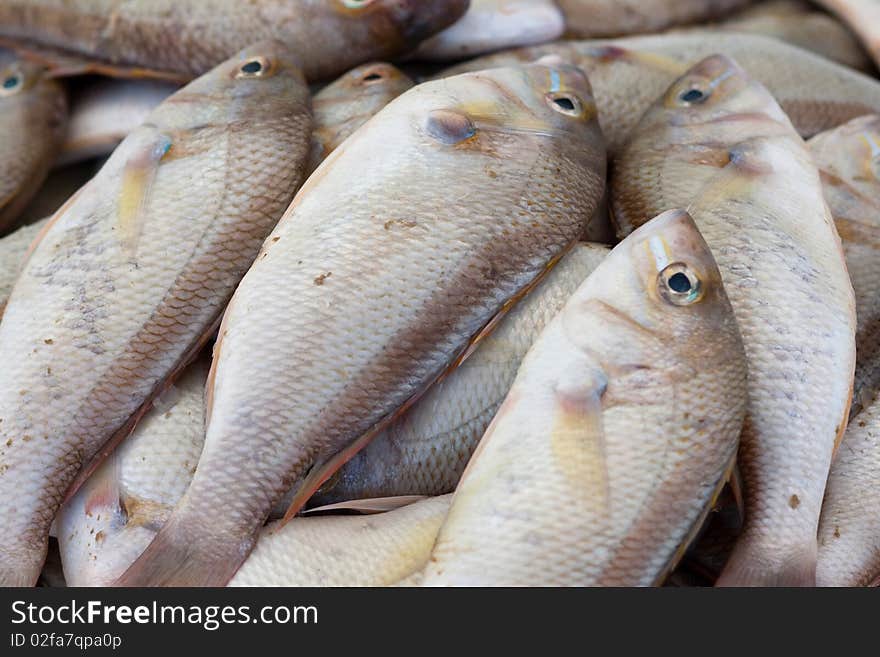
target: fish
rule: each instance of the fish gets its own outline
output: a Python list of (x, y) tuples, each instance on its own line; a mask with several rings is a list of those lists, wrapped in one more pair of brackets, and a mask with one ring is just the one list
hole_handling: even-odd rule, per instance
[(880, 399), (875, 397), (850, 423), (829, 475), (818, 532), (818, 552), (816, 582), (819, 586), (847, 587), (880, 585), (880, 466)]
[(776, 0), (769, 2), (763, 2), (747, 8), (718, 23), (702, 27), (680, 28), (694, 30), (720, 30), (762, 35), (775, 38), (825, 57), (840, 64), (864, 72), (871, 72), (874, 64), (856, 36), (838, 20), (804, 2), (789, 0)]
[(5, 0), (0, 6), (0, 35), (13, 43), (23, 41), (36, 47), (55, 47), (105, 64), (96, 70), (106, 74), (139, 75), (137, 68), (175, 73), (186, 79), (201, 75), (255, 42), (276, 39), (289, 45), (309, 82), (331, 78), (367, 61), (387, 59), (413, 48), (422, 40), (452, 24), (465, 13), (470, 0), (252, 0), (246, 3), (235, 0), (137, 0), (121, 3), (116, 0)]
[(271, 523), (262, 532), (254, 550), (230, 582), (230, 587), (299, 586), (328, 587), (416, 585), (427, 563), (441, 524), (447, 513), (451, 494), (425, 499), (394, 510), (372, 515), (334, 515), (296, 518), (286, 525)]
[(453, 492), (472, 454), (511, 386), (520, 363), (533, 342), (571, 295), (607, 255), (610, 250), (603, 245), (580, 243), (560, 260), (559, 264), (499, 323), (498, 328), (482, 341), (468, 359), (433, 387), (409, 410), (391, 424), (339, 470), (337, 474), (310, 500), (310, 505), (323, 505), (355, 499), (415, 494), (433, 496)]
[(871, 402), (880, 388), (880, 263), (877, 256), (880, 251), (880, 115), (875, 114), (855, 119), (837, 128), (820, 134), (810, 140), (808, 146), (821, 175), (824, 193), (841, 239), (855, 295), (857, 320), (856, 343), (857, 358), (850, 418), (854, 417)]
[(538, 44), (559, 39), (565, 30), (565, 18), (553, 0), (472, 0), (470, 7), (465, 15), (450, 27), (426, 40), (420, 45), (412, 56), (418, 60), (439, 62), (467, 58), (506, 48)]
[(514, 384), (472, 458), (455, 492), (425, 573), (424, 586), (656, 586), (671, 571), (710, 510), (734, 466), (747, 400), (747, 369), (741, 336), (712, 254), (687, 212), (671, 209), (646, 224), (622, 241), (581, 285), (532, 346), (519, 369)]
[(56, 165), (71, 164), (110, 154), (126, 136), (142, 124), (152, 110), (178, 89), (179, 85), (158, 80), (129, 80), (105, 79), (91, 82), (75, 91), (71, 104), (68, 130), (61, 154)]
[(23, 60), (12, 60), (0, 71), (0, 133), (3, 137), (0, 147), (0, 233), (14, 226), (15, 221), (45, 180), (63, 141), (67, 123), (67, 104), (65, 92), (59, 83), (50, 77), (42, 67)]
[(168, 98), (117, 148), (102, 169), (59, 210), (37, 238), (14, 285), (0, 325), (0, 421), (0, 525), (6, 529), (0, 540), (0, 585), (32, 586), (44, 558), (49, 527), (61, 504), (129, 432), (151, 402), (211, 337), (235, 288), (294, 195), (306, 169), (312, 126), (309, 92), (293, 52), (280, 42), (265, 42), (245, 50)]
[(615, 161), (611, 188), (612, 216), (622, 235), (640, 225), (661, 207), (687, 207), (714, 253), (743, 335), (749, 366), (749, 405), (738, 458), (745, 489), (745, 519), (742, 533), (719, 580), (719, 585), (815, 585), (816, 529), (824, 488), (834, 448), (846, 427), (855, 361), (855, 303), (839, 238), (823, 195), (819, 175), (808, 149), (768, 90), (730, 58), (720, 55), (706, 58), (673, 84), (649, 110)]
[(19, 214), (15, 224), (19, 226), (29, 225), (51, 217), (82, 187), (94, 176), (106, 160), (100, 158), (64, 166), (57, 166), (51, 170), (48, 176), (26, 206)]
[(163, 392), (133, 431), (84, 483), (74, 496), (63, 505), (58, 514), (58, 540), (66, 579), (71, 586), (110, 586), (143, 551), (161, 527), (189, 485), (204, 443), (204, 393), (210, 362), (209, 357), (198, 359), (186, 369), (177, 382)]
[(752, 0), (556, 0), (565, 15), (568, 36), (581, 38), (613, 36), (655, 32), (677, 25), (700, 22), (716, 18), (749, 4)]
[(605, 152), (587, 79), (577, 68), (536, 66), (492, 70), (419, 85), (389, 104), (324, 161), (299, 192), (233, 296), (220, 328), (210, 377), (205, 448), (192, 483), (174, 513), (138, 561), (115, 583), (122, 586), (226, 585), (254, 546), (256, 535), (273, 506), (299, 480), (286, 520), (291, 519), (324, 481), (467, 354), (499, 317), (574, 245), (604, 192)]
[(880, 4), (875, 0), (813, 0), (819, 5), (840, 18), (855, 32), (871, 55), (876, 65), (880, 69)]
[(30, 245), (48, 221), (47, 218), (41, 222), (24, 226), (0, 239), (0, 319), (2, 319), (3, 311)]
[(393, 65), (381, 62), (374, 62), (355, 68), (321, 90), (313, 98), (314, 124), (314, 142), (309, 171), (314, 171), (322, 161), (362, 125), (390, 102), (412, 87), (413, 81)]
[(547, 55), (555, 55), (585, 71), (591, 80), (599, 112), (600, 123), (612, 156), (623, 145), (645, 111), (682, 75), (695, 63), (714, 54), (723, 54), (734, 59), (773, 94), (803, 137), (808, 138), (859, 116), (880, 111), (880, 81), (778, 40), (763, 36), (718, 32), (634, 37), (624, 39), (563, 42), (508, 51), (479, 58), (445, 70), (440, 76), (453, 75), (468, 71), (533, 61)]

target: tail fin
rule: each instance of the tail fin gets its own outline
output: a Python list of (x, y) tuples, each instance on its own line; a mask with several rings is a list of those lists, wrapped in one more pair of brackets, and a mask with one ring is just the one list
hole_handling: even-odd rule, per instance
[(816, 569), (817, 549), (808, 547), (792, 553), (788, 557), (776, 556), (771, 559), (760, 559), (750, 555), (746, 549), (742, 549), (743, 541), (742, 537), (716, 583), (720, 587), (816, 587)]
[[(120, 587), (222, 587), (230, 581), (253, 548), (255, 541), (254, 536), (239, 541), (226, 536), (229, 540), (204, 540), (173, 516), (161, 530), (143, 553), (113, 585)], [(211, 538), (220, 539), (216, 534), (208, 534)]]

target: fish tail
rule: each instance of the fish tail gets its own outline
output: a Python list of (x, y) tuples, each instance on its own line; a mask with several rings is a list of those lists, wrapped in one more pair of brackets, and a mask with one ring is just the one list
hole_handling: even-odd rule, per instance
[(816, 587), (816, 575), (817, 547), (809, 546), (792, 552), (784, 557), (778, 554), (771, 559), (762, 559), (737, 546), (716, 583), (720, 587)]
[(222, 541), (214, 540), (211, 536), (193, 530), (191, 524), (173, 516), (141, 555), (113, 585), (119, 587), (223, 587), (230, 581), (253, 548), (255, 540), (252, 536), (239, 541), (232, 540)]

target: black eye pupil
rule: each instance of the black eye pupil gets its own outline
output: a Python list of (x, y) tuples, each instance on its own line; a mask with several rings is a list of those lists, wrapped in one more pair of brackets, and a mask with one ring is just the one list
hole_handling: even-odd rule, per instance
[(698, 89), (691, 89), (681, 95), (681, 100), (688, 103), (696, 102), (702, 100), (704, 96), (703, 92)]
[(678, 272), (669, 278), (668, 283), (669, 288), (678, 293), (686, 293), (691, 291), (692, 287), (690, 280), (684, 273)]
[(377, 73), (371, 73), (363, 78), (363, 80), (368, 82), (373, 81), (377, 81), (382, 79), (381, 75)]
[(263, 69), (262, 64), (258, 61), (252, 61), (245, 64), (240, 68), (243, 73), (252, 74), (258, 73)]
[(565, 97), (556, 98), (553, 102), (560, 108), (566, 111), (574, 111), (576, 108), (575, 104), (572, 99)]
[(19, 85), (20, 80), (18, 76), (10, 76), (3, 81), (3, 89), (10, 89), (14, 88)]

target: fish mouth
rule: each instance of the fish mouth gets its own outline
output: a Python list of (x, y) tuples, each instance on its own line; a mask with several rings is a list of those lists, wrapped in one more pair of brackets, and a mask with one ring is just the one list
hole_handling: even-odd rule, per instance
[(406, 42), (415, 44), (437, 33), (450, 26), (465, 14), (470, 5), (470, 0), (400, 0), (395, 3), (394, 10), (397, 16), (402, 18), (401, 34)]

